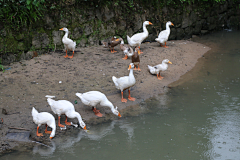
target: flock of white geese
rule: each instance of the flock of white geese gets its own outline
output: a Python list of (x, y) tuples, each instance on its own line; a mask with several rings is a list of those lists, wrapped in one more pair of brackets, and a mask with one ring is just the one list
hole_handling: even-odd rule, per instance
[[(139, 56), (142, 52), (140, 50), (140, 46), (143, 41), (148, 37), (148, 31), (146, 27), (148, 25), (152, 25), (152, 23), (146, 20), (143, 24), (143, 32), (135, 34), (131, 37), (127, 36), (127, 40), (129, 45), (125, 45), (123, 39), (114, 37), (108, 42), (103, 42), (103, 47), (107, 47), (111, 50), (111, 54), (115, 52), (114, 47), (119, 44), (121, 49), (125, 56), (123, 59), (127, 59), (128, 57), (132, 57), (132, 63), (130, 63), (128, 70), (130, 70), (129, 74), (130, 75), (118, 78), (112, 75), (112, 79), (117, 89), (121, 90), (121, 101), (126, 103), (127, 99), (123, 98), (123, 91), (127, 89), (129, 94), (127, 98), (131, 101), (135, 101), (135, 98), (131, 97), (130, 92), (130, 88), (135, 85), (136, 81), (133, 72), (137, 64), (140, 71), (139, 65), (140, 61)], [(66, 129), (66, 126), (60, 124), (60, 117), (63, 113), (66, 117), (65, 122), (66, 125), (72, 125), (78, 128), (78, 125), (67, 121), (68, 118), (77, 118), (80, 126), (86, 131), (86, 125), (83, 121), (81, 115), (75, 111), (74, 105), (70, 102), (66, 100), (54, 100), (55, 96), (46, 95), (47, 101), (50, 106), (52, 111), (58, 116), (58, 126), (62, 129)], [(76, 96), (80, 98), (83, 104), (91, 107), (96, 116), (103, 117), (99, 110), (95, 107), (99, 104), (110, 108), (113, 114), (121, 118), (121, 115), (117, 109), (107, 98), (104, 94), (98, 91), (91, 91), (84, 93), (76, 93)], [(32, 111), (32, 115), (34, 123), (38, 125), (36, 136), (43, 136), (43, 134), (39, 132), (39, 128), (42, 124), (46, 125), (45, 133), (50, 134), (50, 140), (55, 136), (56, 128), (56, 124), (55, 119), (53, 115), (47, 112), (43, 112), (39, 113), (33, 106)], [(62, 28), (59, 30), (65, 31), (65, 35), (63, 36), (62, 41), (64, 45), (66, 53), (65, 58), (73, 58), (75, 47), (76, 49), (76, 43), (68, 37), (68, 28)], [(164, 59), (161, 64), (154, 66), (148, 66), (149, 71), (153, 74), (157, 74), (157, 78), (160, 80), (164, 78), (160, 74), (161, 71), (165, 71), (168, 67), (168, 63), (172, 64), (168, 59)], [(155, 39), (161, 46), (167, 48), (166, 43), (170, 34), (170, 25), (174, 25), (170, 21), (166, 23), (166, 30), (160, 31), (158, 38)], [(73, 52), (72, 56), (68, 56), (67, 51), (71, 51)], [(48, 131), (47, 128), (48, 126), (52, 128), (52, 131)], [(134, 47), (134, 52), (133, 50), (131, 47)], [(161, 44), (165, 44), (164, 46)]]

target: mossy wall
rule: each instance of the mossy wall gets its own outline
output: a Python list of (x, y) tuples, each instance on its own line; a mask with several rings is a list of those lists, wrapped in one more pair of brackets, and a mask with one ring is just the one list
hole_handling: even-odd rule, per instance
[(170, 39), (187, 39), (195, 35), (205, 34), (212, 31), (232, 28), (239, 29), (240, 23), (240, 16), (239, 1), (225, 1), (221, 3), (209, 2), (184, 3), (177, 1), (167, 5), (167, 2), (155, 1), (105, 1), (105, 3), (98, 4), (92, 1), (83, 1), (79, 2), (67, 0), (69, 1), (59, 1), (59, 4), (49, 10), (45, 10), (37, 21), (16, 29), (0, 22), (0, 52), (2, 59), (2, 63), (6, 64), (26, 58), (25, 54), (29, 51), (36, 51), (40, 54), (45, 52), (52, 51), (56, 44), (56, 49), (63, 49), (63, 45), (61, 41), (64, 32), (58, 30), (63, 27), (67, 27), (70, 32), (69, 37), (77, 42), (77, 47), (82, 47), (94, 45), (99, 45), (100, 41), (113, 36), (121, 36), (126, 42), (126, 35), (132, 36), (135, 33), (142, 31), (142, 24), (146, 19), (154, 24), (148, 27), (149, 35), (148, 40), (153, 41), (161, 30), (165, 29), (165, 23), (170, 20), (175, 25), (171, 29)]

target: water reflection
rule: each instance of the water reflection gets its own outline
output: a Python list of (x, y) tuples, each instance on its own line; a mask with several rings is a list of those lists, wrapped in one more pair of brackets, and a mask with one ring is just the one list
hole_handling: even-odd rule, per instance
[(112, 122), (90, 127), (90, 130), (87, 132), (83, 130), (77, 130), (79, 129), (70, 130), (72, 131), (66, 134), (68, 135), (63, 135), (60, 137), (56, 137), (52, 140), (51, 141), (51, 145), (48, 146), (40, 143), (36, 143), (36, 144), (33, 148), (33, 154), (39, 154), (42, 156), (48, 156), (52, 155), (55, 151), (58, 152), (64, 152), (69, 153), (73, 152), (73, 147), (80, 143), (81, 138), (82, 139), (87, 139), (93, 141), (101, 141), (104, 137), (115, 134), (114, 130), (115, 126), (118, 126), (122, 131), (122, 132), (127, 134), (128, 136), (127, 137), (128, 147), (132, 148), (132, 140), (134, 136), (134, 124), (132, 123), (128, 123), (127, 120), (113, 120)]
[(44, 145), (40, 143), (36, 143), (36, 145), (34, 146), (32, 151), (34, 155), (36, 154), (40, 154), (42, 156), (49, 156), (53, 154), (55, 152), (56, 148), (55, 142), (51, 141), (51, 146)]

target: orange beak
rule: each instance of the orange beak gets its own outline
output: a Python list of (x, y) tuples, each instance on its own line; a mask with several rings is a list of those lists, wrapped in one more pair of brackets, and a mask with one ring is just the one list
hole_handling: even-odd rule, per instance
[(121, 114), (119, 112), (118, 116), (121, 117)]
[(53, 137), (50, 137), (51, 140)]
[(82, 129), (87, 130), (86, 127), (86, 126)]
[(173, 63), (169, 61), (168, 63), (171, 64)]
[(62, 28), (58, 30), (63, 30), (63, 28)]
[(172, 23), (170, 24), (174, 26), (174, 24)]
[(153, 25), (150, 21), (149, 24), (149, 25)]
[(114, 40), (117, 41), (119, 41), (119, 39)]
[(130, 64), (128, 70), (132, 69), (131, 68), (131, 65)]

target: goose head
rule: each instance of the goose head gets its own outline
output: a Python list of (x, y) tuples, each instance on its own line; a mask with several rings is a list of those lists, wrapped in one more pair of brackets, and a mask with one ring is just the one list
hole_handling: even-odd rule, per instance
[(113, 114), (114, 114), (119, 117), (121, 117), (121, 115), (117, 109), (117, 105), (116, 108), (112, 108), (112, 110)]
[(170, 25), (174, 26), (174, 24), (170, 21), (169, 20), (166, 24), (166, 25), (170, 26)]
[(162, 62), (162, 63), (166, 63), (167, 65), (167, 63), (171, 64), (173, 63), (168, 60), (169, 59), (164, 59)]
[(68, 32), (68, 29), (64, 27), (65, 28), (58, 29), (66, 32)]
[(146, 21), (142, 24), (147, 25), (152, 25), (152, 23), (148, 21)]
[(79, 122), (79, 123), (81, 127), (85, 130), (86, 130), (86, 124), (82, 121)]
[(134, 64), (132, 63), (130, 63), (129, 66), (128, 70), (129, 70), (134, 68)]

